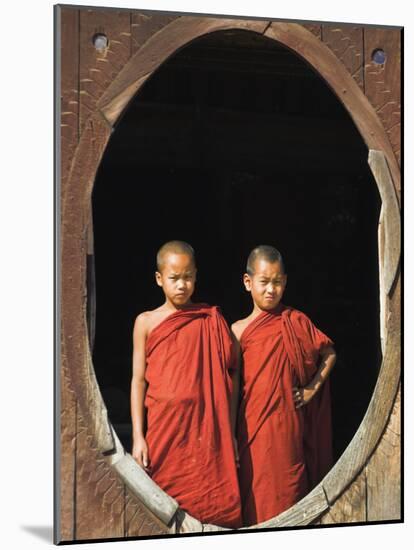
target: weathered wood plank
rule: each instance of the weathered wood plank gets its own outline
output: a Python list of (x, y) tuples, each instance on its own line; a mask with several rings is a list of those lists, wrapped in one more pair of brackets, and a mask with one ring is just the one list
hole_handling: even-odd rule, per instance
[(125, 537), (142, 536), (147, 536), (163, 534), (168, 534), (172, 532), (172, 530), (166, 527), (159, 519), (152, 515), (150, 511), (140, 504), (136, 497), (126, 487), (125, 502)]
[(360, 88), (364, 91), (364, 57), (363, 34), (363, 26), (335, 25), (324, 24), (322, 27), (322, 40), (334, 53), (342, 62), (356, 82)]
[[(111, 10), (81, 9), (80, 14), (80, 132), (81, 133), (88, 118), (95, 110), (96, 103), (101, 96), (131, 56), (131, 17), (129, 12), (125, 10)], [(107, 49), (97, 50), (93, 43), (93, 36), (97, 33), (101, 33), (106, 35), (109, 41)]]
[(321, 39), (321, 37), (322, 25), (318, 24), (315, 24), (310, 23), (306, 24), (302, 24), (303, 27), (314, 34), (317, 38)]
[(397, 274), (400, 258), (401, 238), (400, 215), (398, 202), (395, 189), (387, 163), (386, 159), (382, 151), (378, 151), (370, 150), (368, 160), (369, 165), (377, 183), (382, 200), (383, 222), (385, 235), (384, 246), (384, 259), (382, 269), (382, 274), (384, 289), (388, 296), (390, 292)]
[(138, 497), (144, 506), (148, 509), (167, 526), (171, 524), (173, 518), (178, 508), (178, 503), (158, 487), (154, 482), (136, 462), (130, 454), (127, 453), (115, 463), (113, 463), (113, 467), (124, 481), (132, 493)]
[(341, 523), (364, 522), (367, 520), (366, 500), (367, 496), (365, 469), (363, 470), (344, 493), (339, 497), (328, 511), (318, 520), (317, 524), (334, 524)]
[[(60, 120), (56, 120), (60, 127), (59, 145), (60, 153), (60, 181), (56, 183), (59, 194), (58, 200), (62, 201), (67, 188), (67, 184), (70, 166), (78, 140), (79, 91), (78, 86), (79, 76), (78, 57), (79, 37), (78, 33), (79, 23), (79, 10), (64, 7), (56, 6), (56, 14), (57, 34), (61, 36), (58, 46), (60, 53), (60, 82), (57, 82), (57, 96), (61, 98), (60, 103)], [(56, 390), (56, 399), (60, 399), (60, 403), (56, 408), (58, 415), (56, 422), (60, 423), (56, 436), (60, 438), (58, 443), (60, 451), (60, 466), (57, 474), (60, 478), (55, 485), (61, 490), (56, 496), (58, 500), (58, 512), (57, 528), (55, 534), (56, 542), (73, 540), (75, 527), (75, 468), (76, 420), (76, 397), (69, 383), (70, 377), (69, 369), (62, 341), (60, 355), (60, 362), (56, 367), (59, 371), (56, 375), (56, 379), (59, 386)]]
[(92, 436), (88, 435), (87, 426), (78, 407), (77, 421), (78, 425), (76, 441), (76, 519), (75, 540), (84, 540), (96, 538), (124, 537), (124, 486), (95, 445)]
[(91, 356), (93, 352), (96, 326), (96, 285), (95, 270), (94, 247), (93, 217), (92, 214), (92, 205), (90, 205), (87, 228), (87, 242), (86, 246), (87, 250), (87, 310), (88, 332), (88, 337)]
[(378, 251), (379, 273), (379, 291), (380, 313), (380, 331), (381, 349), (382, 353), (384, 355), (386, 334), (387, 314), (387, 297), (384, 282), (384, 258), (385, 240), (384, 217), (384, 208), (381, 206), (378, 228)]
[(79, 44), (79, 10), (57, 6), (58, 17), (60, 20), (60, 32), (61, 36), (60, 47), (60, 80), (61, 111), (60, 130), (60, 161), (61, 179), (60, 184), (63, 196), (66, 191), (67, 184), (67, 180), (71, 163), (79, 137), (79, 58), (78, 54)]
[[(398, 163), (400, 163), (401, 133), (401, 30), (367, 27), (364, 30), (365, 54), (365, 92), (367, 97), (376, 110), (385, 128)], [(383, 49), (387, 57), (385, 64), (375, 64), (372, 59), (372, 53), (377, 49)], [(400, 187), (396, 188), (400, 193)]]
[(57, 484), (60, 489), (60, 493), (56, 497), (60, 499), (59, 508), (59, 522), (60, 528), (57, 534), (58, 539), (68, 541), (73, 540), (75, 529), (75, 464), (76, 458), (75, 454), (76, 450), (76, 398), (73, 391), (69, 388), (67, 366), (63, 356), (60, 379), (60, 416), (57, 420), (60, 424), (60, 429), (56, 435), (57, 438), (60, 434), (59, 446), (60, 444), (60, 467), (58, 471), (60, 478)]
[(386, 429), (376, 450), (369, 462), (366, 468), (367, 486), (367, 517), (368, 521), (397, 520), (401, 519), (401, 454), (400, 445), (401, 433), (400, 420), (401, 404), (399, 391), (397, 395), (391, 416)]
[[(320, 484), (314, 489), (298, 503), (289, 509), (275, 517), (259, 524), (255, 525), (254, 528), (261, 528), (282, 527), (308, 525), (314, 521), (329, 508), (329, 505), (324, 491), (322, 486)], [(240, 530), (250, 529), (249, 527), (245, 527)]]
[(131, 12), (131, 32), (132, 56), (141, 48), (143, 44), (157, 32), (180, 16), (178, 15), (156, 14), (146, 14), (134, 12)]

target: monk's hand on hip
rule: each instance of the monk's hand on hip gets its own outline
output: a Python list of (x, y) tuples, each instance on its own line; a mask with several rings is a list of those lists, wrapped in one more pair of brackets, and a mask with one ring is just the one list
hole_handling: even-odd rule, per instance
[(150, 469), (150, 465), (149, 454), (148, 446), (144, 437), (139, 437), (136, 439), (134, 439), (132, 454), (133, 457), (140, 466), (147, 471)]
[(305, 387), (297, 387), (295, 386), (292, 388), (293, 392), (293, 399), (295, 404), (295, 408), (299, 408), (305, 405), (311, 401), (315, 394), (315, 390)]

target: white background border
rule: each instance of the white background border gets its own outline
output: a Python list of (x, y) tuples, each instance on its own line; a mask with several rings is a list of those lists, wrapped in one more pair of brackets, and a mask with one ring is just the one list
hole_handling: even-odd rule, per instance
[[(0, 222), (1, 226), (0, 319), (2, 384), (1, 389), (2, 450), (1, 455), (1, 520), (0, 543), (6, 550), (51, 546), (53, 509), (53, 124), (53, 2), (48, 0), (16, 1), (1, 6), (1, 103)], [(208, 548), (212, 545), (218, 550), (230, 548), (250, 549), (253, 544), (265, 548), (345, 548), (371, 546), (380, 549), (404, 549), (409, 535), (414, 538), (412, 523), (412, 432), (410, 419), (414, 418), (410, 396), (413, 379), (411, 371), (413, 337), (407, 338), (405, 364), (406, 423), (405, 524), (321, 529), (179, 539), (84, 544), (79, 548), (130, 548), (153, 549)], [(324, 0), (276, 2), (257, 0), (253, 2), (200, 0), (184, 1), (175, 0), (78, 2), (74, 0), (71, 4), (264, 17), (378, 24), (405, 26), (405, 51), (407, 68), (412, 64), (414, 23), (407, 0), (346, 0), (331, 2)], [(405, 104), (406, 138), (405, 199), (409, 215), (413, 193), (413, 92), (412, 71), (407, 70), (405, 96), (411, 98)], [(410, 335), (413, 271), (409, 250), (405, 254), (405, 280), (411, 281), (411, 288), (405, 288), (406, 334)], [(413, 235), (412, 215), (405, 218), (405, 235)]]

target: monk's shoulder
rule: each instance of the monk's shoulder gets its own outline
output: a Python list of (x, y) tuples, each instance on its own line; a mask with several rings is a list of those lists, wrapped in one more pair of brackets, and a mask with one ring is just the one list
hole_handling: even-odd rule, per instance
[(148, 323), (148, 322), (151, 317), (151, 311), (145, 311), (138, 314), (135, 319), (134, 326), (134, 332), (141, 331), (142, 329), (145, 333)]
[(209, 311), (213, 316), (215, 315), (227, 324), (227, 322), (225, 319), (221, 309), (219, 305), (202, 304), (203, 308)]
[(289, 312), (290, 318), (294, 325), (306, 331), (308, 331), (310, 327), (313, 324), (310, 318), (306, 313), (301, 310), (291, 307), (286, 308)]
[(249, 322), (249, 321), (250, 316), (243, 319), (241, 319), (231, 324), (231, 330), (238, 340), (240, 340), (241, 335)]
[(159, 323), (160, 319), (166, 314), (159, 308), (156, 309), (145, 311), (137, 315), (134, 326), (134, 331), (141, 331), (146, 334), (152, 329), (155, 324)]

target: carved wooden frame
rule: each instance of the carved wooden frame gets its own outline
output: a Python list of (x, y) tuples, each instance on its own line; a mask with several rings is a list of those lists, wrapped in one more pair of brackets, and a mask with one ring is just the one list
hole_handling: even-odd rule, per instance
[(223, 530), (217, 526), (202, 524), (181, 510), (176, 501), (159, 488), (124, 450), (111, 424), (96, 380), (90, 352), (86, 316), (86, 253), (89, 245), (91, 194), (97, 170), (115, 123), (130, 101), (145, 82), (170, 56), (196, 38), (218, 30), (239, 29), (257, 33), (275, 40), (295, 52), (312, 66), (332, 89), (348, 111), (370, 151), (368, 161), (378, 186), (382, 201), (379, 229), (381, 328), (383, 360), (373, 395), (362, 423), (342, 456), (318, 486), (293, 507), (278, 516), (256, 526), (260, 528), (304, 525), (309, 524), (329, 508), (357, 476), (375, 449), (386, 426), (399, 385), (400, 373), (400, 245), (399, 168), (386, 132), (373, 107), (345, 67), (326, 45), (301, 25), (294, 23), (187, 16), (173, 21), (152, 36), (127, 63), (101, 97), (84, 128), (71, 165), (68, 184), (62, 191), (61, 257), (62, 267), (61, 278), (62, 360), (67, 366), (71, 385), (75, 392), (83, 415), (98, 447), (132, 492), (172, 533)]

